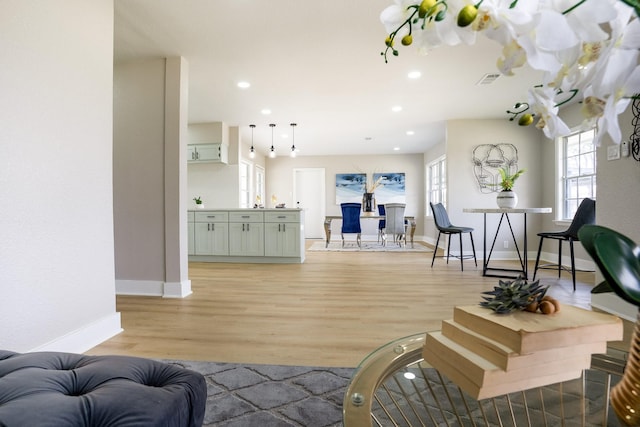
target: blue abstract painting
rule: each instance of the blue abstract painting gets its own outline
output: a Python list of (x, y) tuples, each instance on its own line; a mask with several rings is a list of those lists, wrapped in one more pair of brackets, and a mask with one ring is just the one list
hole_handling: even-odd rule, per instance
[(379, 185), (375, 190), (375, 196), (377, 204), (392, 203), (406, 203), (405, 190), (405, 173), (373, 173), (373, 182), (377, 182), (380, 178)]
[(366, 180), (366, 174), (362, 173), (346, 173), (342, 174), (336, 174), (336, 204), (340, 205), (341, 203), (356, 202), (362, 202), (362, 199), (365, 188)]

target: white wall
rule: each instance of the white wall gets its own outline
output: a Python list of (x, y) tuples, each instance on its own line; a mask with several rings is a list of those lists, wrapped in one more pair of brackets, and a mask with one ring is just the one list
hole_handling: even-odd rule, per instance
[[(433, 245), (435, 245), (438, 233), (431, 215), (429, 203), (425, 198), (424, 228), (425, 241)], [(423, 174), (425, 181), (426, 186), (426, 178), (429, 164), (444, 155), (446, 156), (447, 144), (446, 140), (445, 140), (429, 149), (424, 155), (424, 172)], [(442, 241), (438, 244), (442, 247)]]
[[(530, 127), (521, 127), (514, 123), (504, 119), (493, 120), (453, 120), (447, 122), (447, 144), (446, 148), (447, 162), (448, 203), (447, 210), (453, 224), (473, 227), (477, 254), (482, 255), (483, 214), (462, 212), (464, 208), (497, 208), (496, 193), (482, 193), (474, 176), (472, 158), (473, 150), (477, 145), (507, 143), (515, 145), (518, 151), (518, 168), (527, 170), (516, 182), (514, 190), (518, 195), (518, 207), (542, 207), (541, 164), (540, 131)], [(494, 254), (496, 258), (515, 258), (515, 254), (511, 237), (505, 224), (503, 224), (497, 241), (496, 250)], [(540, 229), (543, 214), (528, 214), (527, 220), (529, 255), (537, 250), (536, 234)], [(510, 216), (515, 235), (520, 237), (523, 233), (523, 217), (519, 214)], [(493, 236), (501, 215), (489, 214), (487, 219), (489, 234)], [(468, 239), (462, 239), (466, 252), (472, 250)], [(503, 241), (509, 241), (509, 248), (504, 250)]]
[(188, 277), (187, 246), (187, 188), (186, 173), (187, 101), (186, 97), (188, 81), (186, 62), (181, 58), (162, 58), (116, 64), (114, 71), (114, 219), (116, 283), (118, 294), (161, 295), (167, 297), (181, 297), (191, 293)]
[[(634, 160), (632, 156), (615, 160), (607, 160), (607, 147), (613, 144), (606, 136), (597, 152), (597, 182), (596, 223), (613, 229), (627, 236), (636, 242), (640, 244), (640, 226), (638, 220), (638, 213), (640, 209), (640, 162)], [(592, 306), (612, 312), (626, 318), (631, 321), (635, 321), (638, 312), (638, 308), (627, 303), (620, 298), (613, 294), (592, 294)], [(628, 141), (633, 132), (631, 106), (619, 117), (623, 140)], [(579, 124), (582, 120), (579, 110), (580, 106), (576, 105), (563, 111), (562, 116), (571, 127)], [(596, 278), (596, 283), (601, 282), (602, 278), (598, 271)], [(585, 251), (581, 246), (580, 250)]]
[[(423, 232), (424, 203), (424, 191), (423, 154), (399, 154), (395, 155), (339, 156), (301, 156), (294, 158), (283, 156), (274, 159), (266, 158), (266, 205), (271, 208), (271, 196), (275, 194), (279, 203), (285, 203), (287, 207), (294, 207), (293, 192), (293, 170), (297, 168), (324, 168), (326, 180), (326, 215), (341, 215), (340, 205), (336, 204), (335, 185), (335, 177), (337, 173), (348, 173), (352, 172), (365, 173), (369, 176), (374, 173), (392, 172), (405, 173), (406, 197), (406, 214), (416, 216), (416, 238), (419, 239)], [(377, 222), (372, 220), (362, 222), (362, 231), (365, 236), (377, 236)], [(340, 223), (337, 221), (332, 224), (332, 235), (339, 235)]]
[(164, 219), (162, 213), (164, 208), (164, 112), (165, 58), (143, 61), (134, 61), (115, 65), (114, 71), (114, 204), (116, 279), (121, 280), (141, 280), (164, 282)]
[(112, 120), (113, 0), (46, 1), (3, 1), (0, 16), (0, 93), (0, 118), (0, 242), (0, 287), (2, 294), (0, 348), (21, 352), (38, 348), (81, 352), (120, 332), (120, 319), (115, 307), (112, 189)]
[(238, 154), (240, 145), (237, 126), (230, 128), (222, 122), (211, 122), (209, 123), (201, 123), (189, 124), (188, 129), (189, 144), (222, 142), (228, 145), (229, 160), (228, 164), (218, 163), (188, 163), (188, 170), (189, 208), (194, 210), (195, 206), (194, 198), (200, 196), (206, 209), (219, 208), (239, 208), (239, 173)]

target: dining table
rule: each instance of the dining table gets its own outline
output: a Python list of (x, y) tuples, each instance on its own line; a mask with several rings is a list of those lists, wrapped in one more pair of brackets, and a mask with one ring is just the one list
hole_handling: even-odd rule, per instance
[[(342, 220), (342, 215), (326, 215), (324, 222), (324, 227), (326, 238), (326, 248), (329, 245), (331, 236), (331, 226), (332, 220)], [(409, 224), (409, 236), (412, 249), (414, 246), (414, 236), (416, 228), (416, 222), (414, 216), (405, 216), (405, 222)], [(360, 219), (367, 219), (384, 220), (386, 215), (372, 214), (363, 213), (360, 215)]]
[[(468, 213), (483, 213), (483, 219), (483, 276), (509, 278), (516, 278), (521, 276), (528, 281), (528, 261), (527, 214), (538, 214), (551, 213), (553, 208), (547, 207), (529, 207), (527, 208), (463, 208), (463, 212)], [(491, 258), (496, 242), (498, 235), (503, 223), (507, 224), (509, 231), (517, 253), (520, 265), (520, 269), (490, 267)], [(487, 252), (487, 214), (499, 214), (500, 218), (488, 253)], [(518, 240), (514, 232), (510, 216), (515, 214), (522, 215), (523, 219), (522, 246), (522, 252), (518, 244)]]

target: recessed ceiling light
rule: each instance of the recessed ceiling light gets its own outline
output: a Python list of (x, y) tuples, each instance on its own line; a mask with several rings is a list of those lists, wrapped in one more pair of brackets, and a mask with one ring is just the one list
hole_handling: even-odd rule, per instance
[(416, 375), (414, 373), (410, 372), (405, 372), (403, 375), (406, 379), (411, 380), (415, 379), (416, 377)]
[(241, 81), (237, 83), (237, 86), (242, 89), (245, 89), (250, 87), (252, 85), (248, 82), (244, 81)]
[(408, 78), (413, 79), (417, 79), (421, 77), (421, 72), (419, 71), (412, 71), (408, 73)]
[(402, 107), (400, 106), (393, 106), (392, 109), (393, 112), (398, 112), (402, 111)]
[(394, 146), (393, 151), (399, 151), (400, 149), (400, 147), (395, 147)]
[(406, 130), (406, 134), (409, 136), (411, 136), (415, 134), (415, 132), (411, 130), (407, 131)]
[(267, 115), (271, 114), (271, 110), (266, 108), (264, 109), (262, 109), (261, 112), (263, 115)]
[(288, 134), (284, 133), (282, 135), (281, 133), (281, 137), (282, 139), (286, 139), (288, 138)]

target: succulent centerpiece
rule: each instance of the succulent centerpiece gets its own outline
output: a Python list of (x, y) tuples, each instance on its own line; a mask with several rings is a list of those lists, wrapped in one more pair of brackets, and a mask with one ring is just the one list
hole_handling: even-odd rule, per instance
[(539, 284), (540, 281), (528, 282), (522, 276), (510, 281), (506, 280), (500, 280), (498, 285), (491, 291), (483, 292), (483, 300), (479, 305), (490, 309), (500, 314), (505, 314), (517, 310), (535, 312), (539, 310), (544, 314), (552, 314), (560, 310), (560, 304), (557, 300), (546, 295), (548, 288)]

